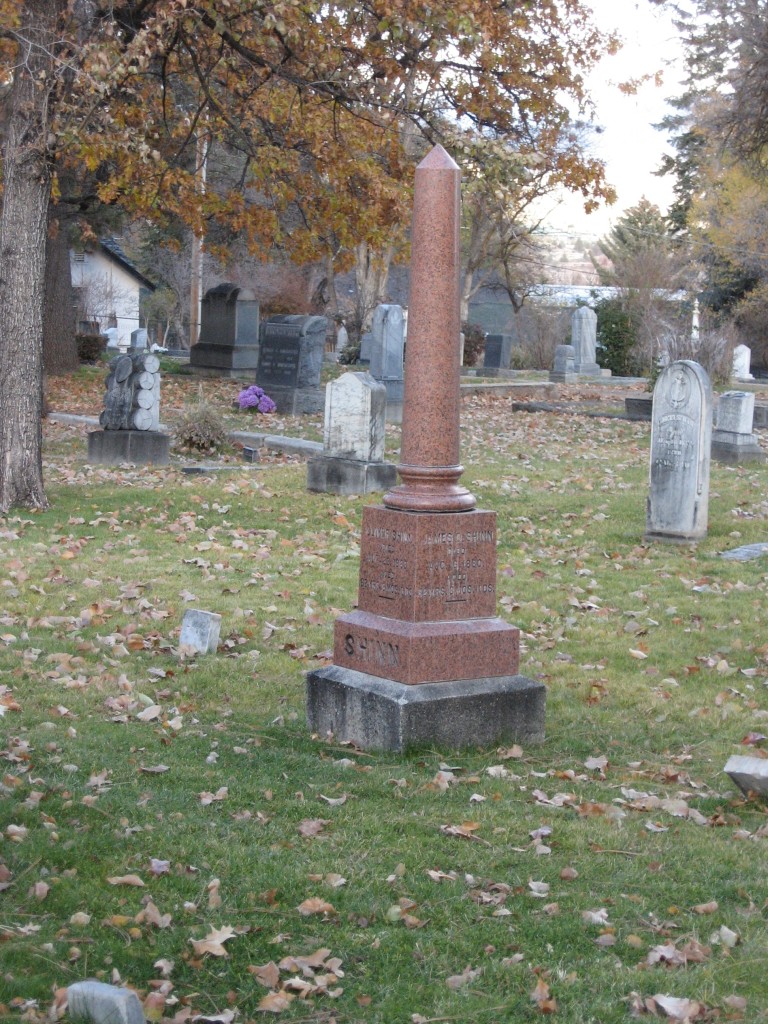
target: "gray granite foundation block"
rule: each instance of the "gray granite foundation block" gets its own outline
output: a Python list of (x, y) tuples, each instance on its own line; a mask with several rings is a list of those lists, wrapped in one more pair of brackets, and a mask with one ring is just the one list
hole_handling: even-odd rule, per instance
[(307, 461), (307, 487), (309, 491), (331, 493), (346, 495), (365, 494), (378, 491), (387, 491), (396, 484), (397, 472), (395, 465), (383, 462), (367, 462), (333, 456), (324, 456)]
[(99, 430), (88, 433), (88, 461), (92, 464), (118, 465), (122, 463), (129, 463), (137, 465), (167, 465), (169, 461), (170, 436), (160, 431), (118, 430)]
[(768, 759), (738, 755), (730, 756), (723, 770), (739, 788), (747, 795), (751, 792), (759, 793), (762, 797), (768, 797)]
[(766, 456), (753, 434), (743, 435), (731, 432), (714, 430), (712, 435), (711, 450), (712, 457), (725, 464), (736, 464), (748, 461), (764, 461)]
[(366, 750), (404, 752), (413, 748), (428, 746), (452, 750), (488, 746), (507, 741), (534, 744), (543, 742), (546, 693), (544, 684), (521, 675), (409, 685), (332, 665), (307, 674), (307, 715), (311, 731), (325, 738), (331, 734), (339, 742), (351, 742)]
[(142, 1006), (135, 992), (100, 982), (88, 980), (70, 985), (67, 990), (68, 1008), (68, 1015), (72, 1020), (93, 1022), (93, 1024), (144, 1024), (144, 1016)]

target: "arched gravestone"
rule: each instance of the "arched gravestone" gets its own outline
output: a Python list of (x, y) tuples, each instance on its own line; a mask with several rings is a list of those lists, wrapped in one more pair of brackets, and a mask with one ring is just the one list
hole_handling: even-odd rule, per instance
[(650, 461), (650, 488), (647, 506), (646, 538), (682, 542), (698, 540), (706, 536), (708, 521), (708, 506), (713, 410), (712, 388), (708, 375), (698, 363), (688, 360), (679, 360), (672, 363), (662, 371), (654, 388)]
[(233, 377), (250, 377), (257, 367), (259, 347), (259, 304), (253, 291), (228, 283), (223, 283), (207, 291), (202, 301), (200, 340), (190, 349), (190, 367), (199, 375)]

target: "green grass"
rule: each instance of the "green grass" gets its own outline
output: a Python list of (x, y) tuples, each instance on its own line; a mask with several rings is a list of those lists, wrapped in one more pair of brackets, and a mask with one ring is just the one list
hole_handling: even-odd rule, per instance
[[(543, 1015), (531, 995), (540, 979), (556, 1001), (555, 1019), (568, 1024), (628, 1022), (632, 993), (694, 998), (725, 1020), (766, 1021), (766, 803), (742, 798), (721, 771), (730, 754), (760, 752), (743, 739), (767, 731), (766, 563), (722, 561), (722, 549), (766, 539), (768, 467), (712, 467), (709, 536), (696, 547), (643, 544), (648, 452), (648, 425), (545, 414), (510, 414), (505, 400), (470, 399), (463, 405), (463, 481), (498, 518), (499, 612), (523, 631), (521, 671), (547, 682), (547, 742), (524, 750), (417, 751), (405, 756), (358, 752), (310, 737), (304, 715), (304, 674), (328, 658), (334, 618), (356, 602), (359, 528), (364, 500), (306, 493), (304, 465), (290, 464), (200, 478), (169, 470), (87, 468), (77, 428), (49, 428), (46, 469), (51, 510), (0, 520), (0, 672), (16, 703), (0, 720), (0, 884), (0, 1016), (46, 1020), (55, 989), (88, 976), (129, 984), (145, 995), (162, 984), (162, 960), (173, 961), (163, 1015), (238, 1012), (241, 1020), (259, 1019), (265, 989), (248, 969), (326, 948), (342, 961), (341, 994), (294, 1001), (281, 1018), (306, 1021), (534, 1021)], [(177, 651), (182, 614), (189, 605), (222, 613), (222, 642), (218, 654), (186, 660)], [(675, 968), (647, 964), (650, 949), (695, 939), (711, 949), (705, 961)], [(236, 929), (223, 957), (197, 954), (191, 943), (226, 925)], [(697, 814), (676, 817), (676, 803), (644, 809), (640, 793), (683, 802)], [(332, 904), (328, 913), (303, 916), (296, 908), (313, 896)], [(470, 823), (474, 840), (446, 836), (440, 826)], [(161, 928), (147, 919), (147, 900), (171, 921)], [(134, 873), (146, 886), (112, 885), (107, 879)], [(434, 781), (442, 763), (456, 776), (445, 789)], [(608, 924), (589, 924), (581, 914), (604, 909)], [(325, 820), (317, 836), (304, 837), (302, 822)], [(530, 833), (544, 827), (547, 852), (538, 852)], [(150, 703), (162, 709), (150, 721), (136, 717)], [(170, 863), (167, 873), (152, 874), (152, 858)], [(529, 882), (547, 882), (547, 894), (533, 896)], [(704, 915), (693, 908), (713, 901), (718, 909)], [(222, 904), (208, 905), (213, 880)], [(446, 984), (469, 967), (464, 985)], [(603, 772), (585, 761), (607, 757)], [(486, 771), (503, 763), (507, 778)], [(224, 797), (203, 805), (203, 792)]]

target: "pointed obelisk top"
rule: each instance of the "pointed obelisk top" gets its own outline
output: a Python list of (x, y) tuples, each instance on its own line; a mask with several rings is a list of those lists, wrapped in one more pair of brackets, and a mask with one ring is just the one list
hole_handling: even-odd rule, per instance
[(444, 169), (447, 170), (460, 170), (457, 164), (443, 147), (442, 145), (436, 144), (417, 166), (417, 170), (425, 169), (434, 170)]

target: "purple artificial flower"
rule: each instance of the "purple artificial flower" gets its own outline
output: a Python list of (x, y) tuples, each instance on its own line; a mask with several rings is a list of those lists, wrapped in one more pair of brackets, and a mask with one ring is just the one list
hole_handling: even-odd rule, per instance
[(241, 409), (248, 409), (252, 408), (263, 413), (270, 413), (276, 411), (276, 406), (273, 400), (257, 385), (252, 385), (240, 392), (238, 396), (238, 402)]

